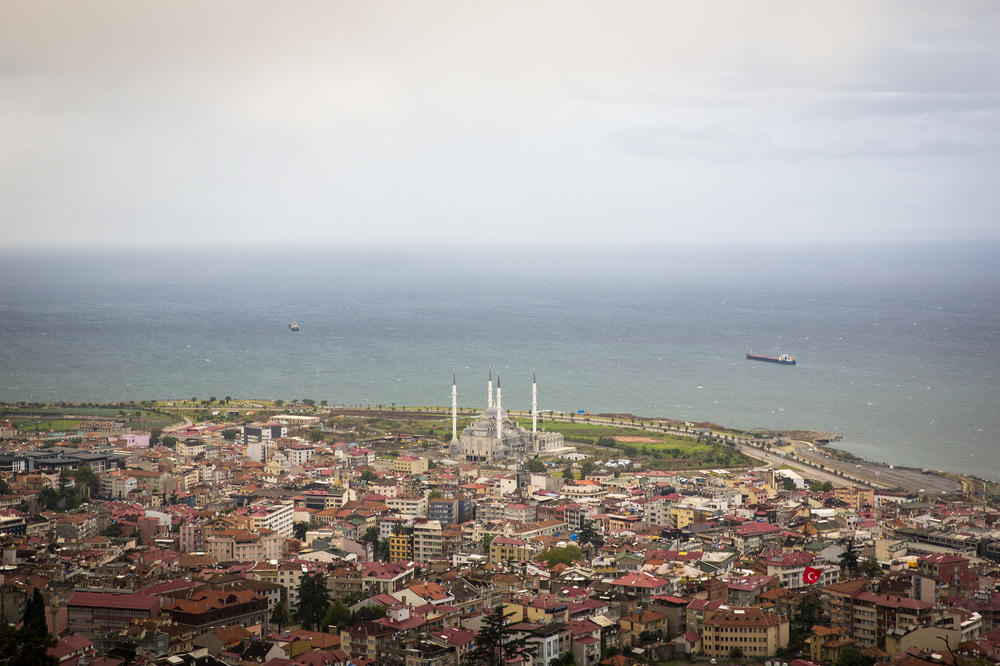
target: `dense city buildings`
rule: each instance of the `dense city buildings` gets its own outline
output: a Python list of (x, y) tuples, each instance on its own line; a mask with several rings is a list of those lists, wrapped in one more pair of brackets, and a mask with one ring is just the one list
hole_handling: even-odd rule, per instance
[[(154, 432), (104, 428), (52, 443), (6, 428), (0, 456), (5, 493), (0, 496), (0, 527), (4, 564), (0, 609), (9, 625), (20, 622), (36, 588), (43, 595), (52, 655), (72, 666), (129, 666), (128, 661), (218, 659), (218, 663), (305, 666), (348, 664), (470, 665), (499, 607), (511, 636), (524, 640), (525, 652), (509, 664), (632, 664), (680, 659), (751, 660), (835, 666), (852, 655), (907, 666), (947, 664), (948, 650), (983, 664), (1000, 659), (999, 511), (972, 492), (937, 493), (825, 476), (800, 465), (793, 478), (763, 460), (782, 440), (739, 440), (749, 456), (739, 467), (700, 466), (633, 450), (610, 456), (611, 446), (670, 434), (674, 446), (711, 437), (720, 454), (737, 444), (678, 424), (639, 425), (600, 446), (537, 428), (537, 409), (518, 415), (503, 411), (501, 389), (490, 386), (486, 411), (465, 410), (460, 432), (457, 413), (347, 410), (287, 404), (275, 415), (260, 406), (221, 410), (228, 420), (195, 419)], [(917, 471), (919, 484), (935, 481)]]

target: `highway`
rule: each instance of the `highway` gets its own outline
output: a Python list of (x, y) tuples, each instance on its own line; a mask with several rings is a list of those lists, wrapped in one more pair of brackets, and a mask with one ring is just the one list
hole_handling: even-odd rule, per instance
[(800, 458), (860, 478), (873, 485), (884, 487), (896, 487), (911, 491), (923, 491), (929, 495), (936, 495), (962, 492), (962, 485), (959, 481), (932, 473), (924, 474), (921, 470), (897, 465), (892, 470), (888, 464), (840, 460), (824, 453), (821, 446), (811, 450), (807, 443), (796, 443), (795, 448), (795, 455)]

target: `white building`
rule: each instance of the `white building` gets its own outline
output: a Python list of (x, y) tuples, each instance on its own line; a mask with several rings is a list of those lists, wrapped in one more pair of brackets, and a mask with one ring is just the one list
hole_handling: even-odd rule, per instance
[(263, 501), (251, 505), (247, 514), (251, 521), (251, 526), (253, 530), (267, 529), (275, 532), (284, 538), (289, 538), (293, 535), (294, 517), (294, 502), (277, 502)]
[[(564, 449), (564, 439), (561, 433), (537, 431), (537, 386), (533, 377), (532, 388), (532, 405), (533, 425), (531, 431), (523, 428), (502, 409), (502, 395), (499, 375), (497, 379), (495, 406), (493, 397), (492, 374), (488, 383), (488, 407), (476, 421), (462, 431), (461, 436), (451, 442), (450, 456), (469, 462), (492, 462), (505, 459), (520, 459), (526, 455), (531, 456), (548, 453), (554, 453)], [(457, 409), (453, 398), (453, 432), (456, 431)]]

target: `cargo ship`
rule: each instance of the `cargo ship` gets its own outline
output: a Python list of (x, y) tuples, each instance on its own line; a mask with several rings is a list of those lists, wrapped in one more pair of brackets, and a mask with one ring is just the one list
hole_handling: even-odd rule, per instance
[(746, 353), (746, 359), (751, 360), (761, 361), (787, 365), (796, 365), (796, 360), (794, 356), (789, 354), (780, 354), (778, 357), (761, 355), (750, 353)]

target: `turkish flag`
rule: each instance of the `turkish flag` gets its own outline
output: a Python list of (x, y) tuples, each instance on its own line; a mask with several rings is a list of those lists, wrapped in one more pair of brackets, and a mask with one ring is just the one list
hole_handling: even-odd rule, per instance
[(803, 574), (803, 582), (810, 585), (816, 583), (820, 580), (822, 573), (821, 569), (805, 566)]

